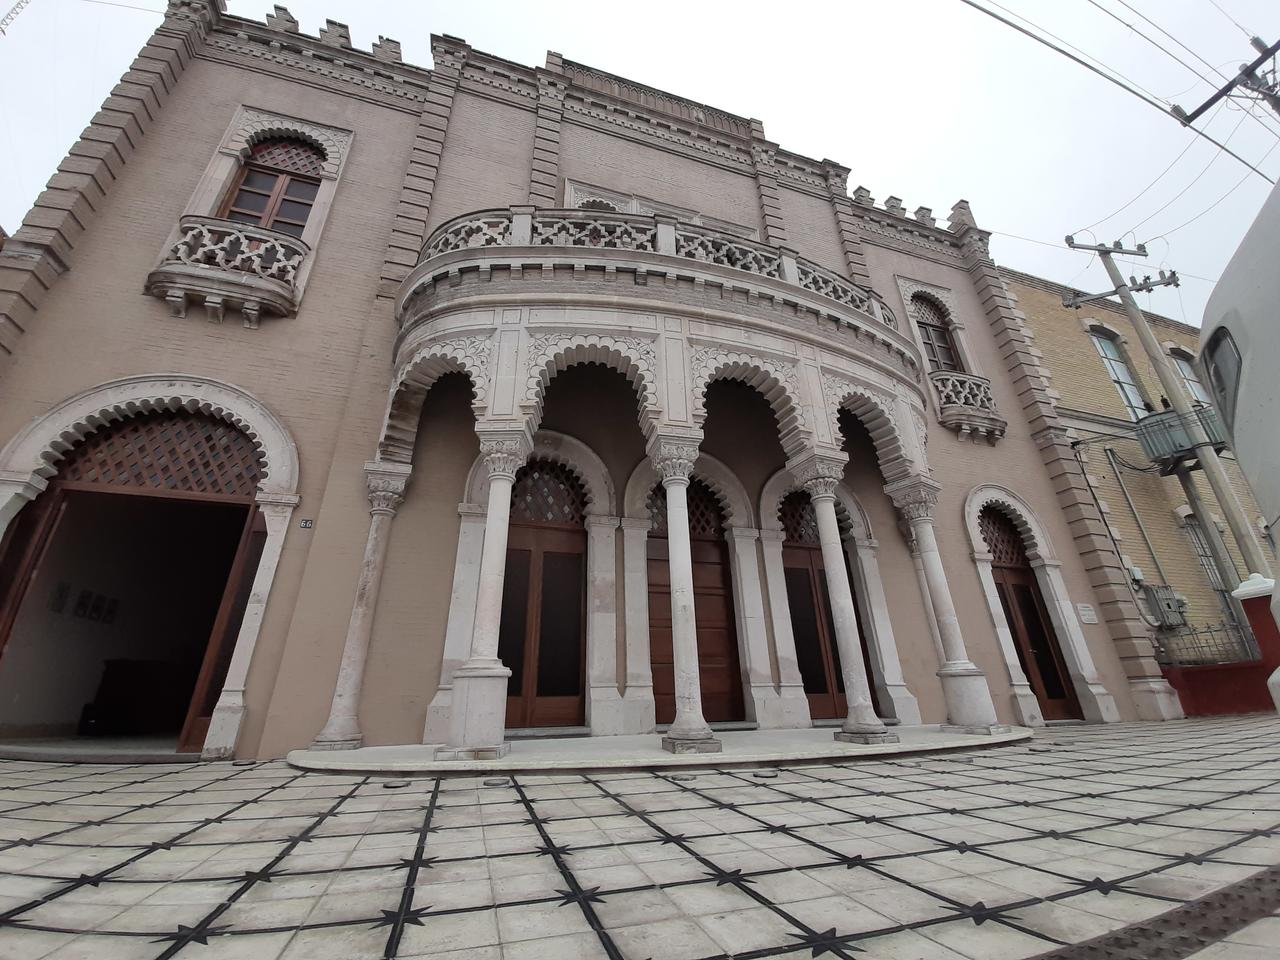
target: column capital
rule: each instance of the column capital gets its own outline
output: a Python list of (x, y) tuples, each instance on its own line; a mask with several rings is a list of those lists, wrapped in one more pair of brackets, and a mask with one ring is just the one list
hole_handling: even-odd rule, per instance
[(412, 469), (410, 465), (381, 461), (371, 461), (364, 464), (367, 494), (371, 505), (371, 513), (377, 514), (382, 513), (393, 514), (403, 500), (406, 488)]
[(848, 459), (846, 455), (827, 454), (810, 452), (788, 461), (787, 467), (795, 481), (807, 491), (813, 499), (833, 499), (836, 487), (843, 477)]
[(478, 432), (480, 440), (480, 454), (483, 459), (491, 480), (498, 476), (514, 480), (517, 471), (524, 465), (532, 451), (532, 441), (527, 430), (521, 428)]
[(730, 526), (725, 529), (725, 539), (730, 542), (738, 540), (745, 540), (754, 542), (759, 539), (761, 535), (761, 531), (755, 528), (735, 526)]
[(594, 515), (588, 514), (585, 518), (584, 523), (587, 528), (591, 528), (607, 530), (614, 530), (619, 527), (621, 520), (619, 517), (610, 515)]
[(910, 477), (884, 485), (884, 489), (897, 509), (907, 521), (913, 521), (932, 518), (941, 487), (937, 482), (925, 477)]
[(631, 530), (642, 531), (646, 533), (652, 528), (652, 520), (647, 517), (642, 518), (624, 517), (619, 519), (619, 526), (625, 531)]
[(657, 435), (649, 444), (648, 453), (655, 471), (665, 486), (672, 481), (682, 481), (686, 483), (691, 475), (699, 453), (700, 435)]

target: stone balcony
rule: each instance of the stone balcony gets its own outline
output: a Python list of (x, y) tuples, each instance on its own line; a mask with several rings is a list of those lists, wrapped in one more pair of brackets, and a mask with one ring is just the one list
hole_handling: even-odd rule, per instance
[(1004, 435), (1008, 422), (998, 415), (989, 380), (980, 376), (954, 371), (936, 371), (929, 375), (937, 392), (939, 410), (938, 419), (943, 426), (956, 432), (961, 439), (982, 437), (992, 444)]
[(261, 316), (291, 316), (296, 312), (300, 293), (300, 276), (310, 254), (309, 246), (297, 238), (278, 232), (214, 217), (184, 216), (180, 221), (177, 237), (146, 281), (146, 293), (164, 299), (174, 316), (185, 317), (188, 304), (204, 304), (209, 321), (221, 322), (227, 309), (240, 311), (246, 328), (257, 328)]
[[(449, 292), (478, 275), (483, 279), (541, 277), (576, 281), (584, 296), (607, 290), (615, 297), (622, 295), (620, 275), (629, 274), (649, 302), (666, 298), (687, 305), (700, 298), (723, 310), (725, 303), (745, 316), (766, 308), (780, 308), (786, 316), (832, 321), (836, 328), (875, 341), (918, 381), (921, 362), (917, 346), (899, 327), (898, 317), (879, 294), (799, 256), (786, 247), (775, 247), (663, 215), (635, 215), (588, 209), (515, 208), (472, 212), (441, 225), (427, 238), (417, 266), (403, 284), (397, 301), (401, 336), (428, 320), (454, 295)], [(858, 352), (876, 353), (868, 343)]]

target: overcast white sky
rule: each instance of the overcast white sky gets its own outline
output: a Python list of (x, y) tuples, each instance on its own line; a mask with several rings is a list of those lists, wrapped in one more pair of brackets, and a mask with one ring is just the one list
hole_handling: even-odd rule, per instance
[[(1270, 189), (1264, 180), (1154, 109), (957, 0), (850, 0), (824, 3), (556, 0), (416, 0), (294, 0), (286, 5), (313, 36), (327, 17), (350, 24), (354, 45), (365, 50), (380, 34), (399, 39), (407, 62), (430, 65), (429, 34), (446, 33), (466, 39), (474, 47), (524, 64), (543, 64), (545, 50), (764, 122), (767, 135), (787, 148), (817, 158), (829, 157), (851, 168), (850, 187), (865, 185), (877, 200), (896, 194), (909, 210), (928, 205), (941, 221), (957, 198), (969, 199), (980, 226), (998, 232), (991, 247), (1002, 264), (1091, 290), (1109, 286), (1096, 260), (1061, 248), (1061, 237), (1093, 224), (1098, 238), (1151, 241), (1147, 272), (1173, 265), (1184, 277), (1183, 287), (1139, 296), (1152, 309), (1197, 325), (1212, 285)], [(161, 0), (32, 0), (0, 42), (0, 224), (13, 231), (57, 164), (160, 19)], [(1107, 64), (1156, 96), (1193, 108), (1210, 94), (1221, 78), (1116, 0), (1003, 0), (1008, 8)], [(1280, 4), (1273, 0), (1216, 0), (1172, 0), (1126, 1), (1226, 75), (1254, 55), (1240, 26), (1270, 42), (1280, 38)], [(1199, 124), (1274, 178), (1280, 175), (1280, 119), (1260, 105), (1250, 117), (1230, 104)], [(1110, 10), (1215, 80), (1207, 83), (1098, 8)], [(230, 0), (230, 13), (262, 20), (270, 5), (260, 0)], [(1185, 153), (1151, 189), (1118, 214), (1185, 149)], [(1203, 216), (1164, 239), (1155, 239), (1207, 210)]]

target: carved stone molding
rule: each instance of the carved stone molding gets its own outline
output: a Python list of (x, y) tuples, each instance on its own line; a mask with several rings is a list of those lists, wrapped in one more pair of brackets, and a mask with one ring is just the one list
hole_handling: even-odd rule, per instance
[(352, 138), (351, 131), (273, 113), (256, 108), (241, 106), (237, 112), (228, 136), (224, 141), (224, 148), (234, 152), (242, 158), (253, 144), (270, 137), (296, 137), (313, 143), (326, 154), (321, 176), (330, 179), (336, 178)]
[(796, 485), (800, 486), (814, 498), (834, 498), (836, 489), (844, 474), (847, 458), (817, 454), (811, 454), (799, 459), (788, 463), (787, 467)]
[(735, 351), (726, 346), (708, 345), (696, 349), (691, 360), (694, 422), (702, 423), (706, 418), (705, 393), (714, 379), (733, 379), (757, 388), (769, 402), (777, 417), (785, 449), (789, 433), (808, 430), (808, 420), (800, 392), (798, 368), (794, 362), (779, 362), (754, 354)]
[(915, 318), (911, 309), (912, 297), (918, 294), (924, 294), (938, 302), (945, 310), (952, 326), (959, 328), (964, 327), (951, 289), (929, 284), (906, 277), (899, 276), (895, 278), (902, 298), (902, 302), (909, 318), (914, 324)]
[(496, 477), (503, 477), (514, 480), (516, 474), (527, 460), (534, 446), (525, 431), (503, 431), (499, 432), (480, 434), (480, 454), (491, 480)]
[(911, 477), (885, 485), (885, 490), (895, 507), (904, 518), (909, 521), (932, 519), (939, 497), (940, 485), (931, 479), (924, 477)]
[(370, 514), (393, 514), (403, 501), (407, 484), (411, 473), (410, 465), (375, 461), (371, 461), (364, 464), (367, 493), (371, 505)]
[(694, 465), (699, 455), (698, 442), (693, 438), (660, 438), (653, 443), (650, 452), (650, 459), (657, 474), (664, 484), (673, 480), (684, 480), (686, 483), (693, 473)]
[(537, 333), (531, 335), (528, 346), (527, 378), (525, 404), (539, 413), (545, 389), (556, 373), (576, 363), (599, 362), (621, 373), (639, 390), (641, 403), (648, 418), (656, 414), (657, 404), (654, 387), (657, 362), (655, 340), (643, 337), (577, 334), (560, 331)]
[[(494, 339), (488, 333), (450, 338), (417, 348), (410, 359), (401, 365), (396, 381), (398, 385), (406, 386), (417, 383), (428, 387), (451, 366), (463, 369), (470, 377), (474, 395), (472, 403), (473, 409), (480, 411), (487, 405), (489, 385), (488, 369)], [(444, 361), (444, 370), (438, 361)]]

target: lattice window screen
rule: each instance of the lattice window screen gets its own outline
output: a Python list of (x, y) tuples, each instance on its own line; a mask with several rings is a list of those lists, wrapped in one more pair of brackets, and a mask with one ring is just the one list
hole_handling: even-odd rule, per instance
[(809, 495), (802, 490), (796, 490), (784, 497), (779, 506), (779, 519), (782, 524), (787, 542), (808, 545), (818, 545), (820, 541), (815, 510)]
[(1027, 566), (1029, 562), (1021, 533), (1011, 519), (1000, 510), (992, 506), (983, 507), (979, 517), (980, 532), (993, 557), (993, 565), (999, 566), (1022, 567)]
[[(723, 539), (724, 533), (723, 515), (718, 501), (712, 490), (700, 480), (692, 478), (686, 492), (690, 537), (694, 539), (713, 540)], [(665, 492), (660, 482), (653, 488), (646, 502), (651, 521), (651, 530), (654, 535), (666, 536), (668, 531)]]
[(298, 139), (279, 138), (263, 141), (253, 146), (249, 157), (252, 162), (275, 169), (307, 176), (320, 176), (326, 159), (324, 153), (312, 144)]
[(512, 491), (511, 522), (582, 525), (586, 514), (587, 496), (582, 484), (570, 468), (562, 464), (540, 459), (529, 462), (518, 471)]
[(61, 479), (106, 485), (200, 492), (252, 498), (262, 476), (260, 454), (248, 436), (234, 426), (220, 419), (186, 411), (154, 413), (129, 419), (95, 432), (70, 453), (58, 471)]

